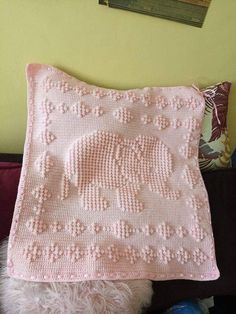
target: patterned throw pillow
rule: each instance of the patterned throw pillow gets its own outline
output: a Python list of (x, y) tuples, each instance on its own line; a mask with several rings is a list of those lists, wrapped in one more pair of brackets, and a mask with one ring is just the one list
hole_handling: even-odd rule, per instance
[(53, 67), (33, 64), (27, 67), (28, 89), (28, 123), (22, 171), (9, 241), (8, 260), (8, 272), (11, 277), (28, 280), (49, 282), (62, 281), (75, 281), (101, 279), (143, 279), (160, 280), (175, 279), (214, 280), (220, 276), (216, 263), (208, 197), (200, 171), (198, 161), (198, 146), (205, 103), (202, 94), (192, 87), (172, 87), (160, 88), (156, 87), (121, 91), (92, 86), (78, 80)]
[(230, 90), (231, 83), (226, 81), (207, 88), (202, 91), (204, 95), (206, 105), (205, 109), (203, 122), (200, 141), (199, 146), (199, 158), (200, 170), (205, 171), (212, 170), (220, 168), (226, 168), (230, 166), (230, 151), (229, 140), (226, 123), (228, 107), (228, 98)]

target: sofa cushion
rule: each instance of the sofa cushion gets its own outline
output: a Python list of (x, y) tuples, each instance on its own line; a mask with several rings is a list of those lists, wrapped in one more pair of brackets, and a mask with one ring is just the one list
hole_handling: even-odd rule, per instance
[(226, 168), (230, 167), (230, 159), (231, 153), (229, 143), (230, 142), (228, 133), (227, 124), (228, 100), (229, 95), (230, 91), (231, 83), (227, 81), (225, 81), (206, 88), (202, 90), (206, 103), (203, 122), (202, 126), (201, 137), (199, 145), (199, 162), (201, 171), (206, 171), (213, 170), (221, 168)]

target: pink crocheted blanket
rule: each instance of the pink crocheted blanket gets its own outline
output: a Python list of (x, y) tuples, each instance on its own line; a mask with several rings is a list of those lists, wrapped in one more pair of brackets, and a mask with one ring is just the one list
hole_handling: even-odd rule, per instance
[(10, 236), (8, 255), (8, 272), (11, 277), (34, 281), (75, 281), (101, 279), (142, 279), (161, 280), (178, 279), (209, 280), (218, 279), (219, 273), (216, 264), (208, 198), (198, 165), (198, 145), (204, 109), (204, 100), (200, 92), (192, 87), (149, 87), (124, 91), (96, 87), (80, 81), (51, 66), (35, 64), (27, 66), (28, 94), (28, 122), (22, 171)]

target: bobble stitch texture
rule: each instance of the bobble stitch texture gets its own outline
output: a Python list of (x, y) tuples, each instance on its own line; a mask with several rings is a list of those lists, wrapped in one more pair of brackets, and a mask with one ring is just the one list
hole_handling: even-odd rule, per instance
[(57, 261), (57, 260), (63, 256), (63, 252), (61, 248), (55, 243), (51, 243), (50, 246), (46, 247), (44, 251), (44, 254), (48, 261), (52, 263)]
[(143, 229), (142, 227), (142, 231), (146, 236), (150, 236), (154, 234), (155, 232), (155, 228), (154, 227), (150, 225), (146, 225)]
[(48, 115), (54, 111), (55, 109), (55, 107), (51, 101), (50, 102), (48, 98), (46, 98), (42, 101), (41, 106), (43, 114)]
[(98, 223), (92, 223), (88, 228), (88, 229), (92, 234), (96, 234), (100, 232), (101, 232), (102, 228)]
[(52, 87), (54, 87), (53, 81), (48, 77), (46, 77), (46, 78), (43, 82), (43, 86), (45, 89), (47, 93)]
[(171, 127), (174, 127), (172, 128), (176, 129), (182, 126), (182, 124), (181, 120), (177, 119), (172, 119), (170, 123)]
[(74, 89), (75, 92), (81, 97), (86, 95), (89, 94), (89, 90), (88, 89), (84, 87), (76, 86)]
[(116, 237), (120, 239), (124, 239), (130, 237), (133, 233), (131, 226), (125, 221), (121, 220), (119, 221), (117, 221), (114, 225), (114, 233)]
[(63, 228), (61, 224), (57, 221), (55, 221), (50, 225), (50, 229), (51, 228), (53, 233), (55, 233), (61, 231)]
[(190, 146), (189, 144), (184, 144), (186, 145), (182, 145), (179, 149), (180, 154), (186, 159), (189, 159), (195, 155), (195, 148)]
[(64, 114), (69, 111), (69, 107), (64, 103), (60, 103), (62, 104), (59, 104), (58, 109), (59, 112), (63, 114)]
[(153, 261), (156, 256), (153, 249), (149, 246), (147, 246), (141, 250), (141, 254), (140, 255), (141, 257), (145, 262), (149, 264)]
[(194, 237), (197, 242), (199, 242), (203, 240), (207, 234), (205, 230), (197, 224), (195, 224), (192, 228), (190, 232), (190, 234)]
[(164, 222), (163, 223), (159, 225), (156, 229), (156, 232), (162, 237), (166, 240), (170, 238), (174, 233), (174, 229), (168, 224)]
[(114, 245), (112, 245), (108, 247), (107, 250), (107, 254), (108, 258), (114, 262), (115, 263), (117, 263), (120, 259), (120, 254), (119, 249)]
[(139, 257), (138, 251), (133, 248), (132, 246), (128, 246), (125, 250), (125, 254), (126, 258), (130, 263), (131, 264), (135, 264)]
[(85, 104), (84, 102), (79, 102), (75, 104), (71, 107), (72, 113), (76, 114), (79, 118), (83, 118), (84, 117), (90, 112), (90, 108), (86, 105)]
[(191, 189), (195, 188), (196, 184), (197, 185), (199, 181), (199, 176), (198, 172), (192, 169), (188, 166), (187, 165), (184, 169), (182, 176), (182, 177), (187, 184), (188, 184)]
[(43, 222), (45, 221), (41, 220), (37, 215), (36, 217), (32, 217), (26, 222), (26, 226), (30, 232), (31, 231), (34, 235), (40, 234), (47, 230), (47, 225)]
[(97, 245), (94, 244), (92, 245), (88, 248), (88, 253), (89, 257), (93, 259), (94, 260), (96, 260), (102, 257), (104, 254), (105, 253), (103, 249), (101, 249), (101, 247)]
[(37, 259), (41, 257), (42, 253), (42, 251), (40, 247), (34, 242), (30, 244), (25, 248), (23, 250), (23, 256), (27, 261), (31, 263), (32, 262), (36, 261)]
[(166, 97), (162, 96), (158, 96), (157, 98), (156, 96), (156, 105), (157, 109), (164, 109), (169, 103)]
[(156, 126), (158, 130), (161, 130), (167, 128), (170, 124), (169, 119), (163, 116), (159, 115), (155, 117), (153, 121), (154, 125)]
[(183, 264), (187, 263), (190, 259), (191, 256), (190, 255), (188, 251), (183, 248), (182, 248), (176, 252), (176, 257), (179, 263), (180, 262), (182, 264)]
[(106, 92), (99, 89), (95, 89), (92, 93), (94, 97), (95, 97), (99, 99), (100, 99), (106, 96)]
[(108, 92), (108, 94), (110, 97), (112, 99), (116, 101), (118, 101), (122, 99), (123, 97), (122, 93), (120, 93), (112, 90)]
[(61, 92), (65, 93), (71, 90), (71, 87), (70, 87), (68, 82), (64, 81), (57, 81), (59, 82), (54, 82), (55, 85), (53, 85), (61, 91)]
[[(150, 191), (156, 192), (163, 197), (174, 201), (180, 197), (179, 191), (171, 190), (167, 183), (169, 177), (172, 173), (172, 157), (167, 147), (155, 137), (138, 136), (133, 140), (124, 139), (115, 133), (103, 132), (98, 131), (83, 137), (76, 141), (69, 150), (68, 157), (65, 166), (65, 173), (71, 182), (72, 178), (77, 189), (81, 198), (82, 207), (86, 210), (95, 211), (102, 211), (107, 209), (110, 205), (108, 201), (101, 195), (100, 186), (111, 190), (116, 189), (118, 207), (123, 211), (127, 211), (135, 213), (143, 211), (144, 205), (138, 198), (138, 193), (140, 189), (140, 183), (145, 183), (149, 187)], [(86, 172), (80, 171), (87, 168)], [(90, 179), (93, 178), (93, 183)]]
[(184, 238), (188, 233), (188, 232), (183, 226), (179, 226), (178, 228), (177, 226), (175, 233), (176, 231), (176, 233), (180, 238)]
[(47, 175), (51, 169), (54, 165), (54, 162), (52, 161), (52, 157), (49, 155), (47, 151), (46, 151), (41, 155), (40, 155), (38, 159), (37, 159), (35, 163), (38, 171), (40, 174), (42, 178), (46, 178)]
[(86, 256), (94, 261), (103, 258), (107, 258), (114, 263), (118, 262), (122, 259), (126, 259), (131, 264), (135, 264), (142, 261), (148, 264), (159, 262), (159, 263), (167, 265), (171, 260), (176, 259), (182, 266), (192, 260), (196, 264), (199, 266), (209, 258), (202, 250), (198, 248), (191, 252), (182, 247), (175, 252), (166, 247), (162, 247), (155, 252), (154, 248), (148, 245), (142, 248), (140, 251), (130, 245), (123, 249), (121, 249), (117, 246), (113, 244), (104, 249), (97, 244), (93, 244), (84, 249), (75, 243), (74, 243), (67, 247), (61, 248), (57, 243), (52, 243), (43, 250), (34, 242), (24, 248), (22, 252), (24, 257), (28, 262), (32, 262), (45, 256), (49, 262), (55, 262), (59, 259), (64, 256), (72, 263), (75, 263), (82, 259), (86, 259)]
[(135, 93), (131, 92), (126, 92), (125, 94), (125, 98), (131, 103), (135, 103), (135, 102), (139, 101), (139, 98)]
[(56, 137), (53, 133), (46, 129), (45, 131), (41, 132), (39, 138), (42, 144), (48, 145), (52, 143), (56, 138)]
[(37, 187), (32, 191), (32, 195), (37, 199), (39, 203), (42, 203), (46, 201), (50, 198), (51, 198), (51, 194), (46, 188), (44, 185), (41, 185)]
[(45, 212), (45, 208), (43, 207), (42, 203), (41, 203), (37, 204), (37, 205), (33, 207), (33, 211), (34, 211), (36, 215), (40, 215)]
[(164, 264), (168, 264), (172, 259), (173, 257), (173, 253), (166, 247), (164, 247), (158, 250), (158, 257), (160, 262)]
[(192, 255), (193, 257), (193, 261), (199, 266), (203, 263), (208, 259), (208, 256), (203, 253), (200, 249), (196, 249), (193, 253)]
[(195, 196), (191, 196), (193, 197), (188, 198), (186, 202), (188, 206), (189, 206), (195, 210), (197, 210), (201, 209), (203, 205), (203, 201), (199, 198)]
[(86, 228), (82, 222), (78, 219), (74, 219), (68, 223), (65, 227), (66, 231), (67, 231), (74, 237), (80, 236), (85, 230)]
[(177, 96), (176, 96), (172, 99), (171, 106), (172, 108), (177, 111), (178, 110), (180, 110), (185, 104), (185, 103), (184, 99), (181, 98)]
[(195, 138), (194, 137), (192, 134), (193, 133), (186, 133), (188, 134), (184, 134), (183, 137), (183, 138), (187, 144), (188, 144), (193, 141), (194, 141)]
[(141, 121), (143, 124), (147, 124), (152, 123), (152, 118), (146, 114), (142, 116), (141, 117)]
[(73, 263), (77, 262), (77, 261), (83, 257), (84, 257), (84, 252), (80, 247), (75, 244), (70, 245), (72, 246), (67, 247), (66, 252), (66, 257)]
[(97, 105), (99, 106), (97, 106), (92, 109), (92, 113), (97, 117), (99, 117), (103, 115), (104, 113), (104, 111), (101, 106)]
[(152, 105), (152, 100), (150, 95), (142, 94), (141, 93), (140, 99), (142, 103), (143, 103), (145, 107), (147, 107), (151, 105)]
[(184, 127), (190, 131), (194, 131), (200, 128), (200, 124), (198, 120), (194, 118), (190, 118), (186, 120), (181, 124), (184, 126)]
[(70, 183), (68, 176), (64, 174), (62, 177), (61, 186), (61, 193), (60, 198), (61, 200), (65, 200), (69, 195)]
[(133, 118), (132, 114), (131, 114), (130, 110), (125, 107), (120, 107), (122, 108), (119, 108), (113, 112), (113, 116), (121, 123), (124, 123), (125, 124), (130, 122)]

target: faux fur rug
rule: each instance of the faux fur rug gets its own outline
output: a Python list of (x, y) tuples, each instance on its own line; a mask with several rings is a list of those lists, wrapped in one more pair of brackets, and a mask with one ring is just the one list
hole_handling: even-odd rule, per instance
[(1, 309), (2, 314), (59, 314), (86, 314), (84, 313), (93, 314), (136, 314), (141, 313), (143, 308), (150, 305), (152, 296), (152, 283), (150, 280), (98, 281), (89, 281), (70, 283), (43, 283), (31, 282), (10, 278), (7, 274), (6, 270), (7, 250), (7, 239), (2, 244), (0, 249), (1, 259), (0, 299)]

